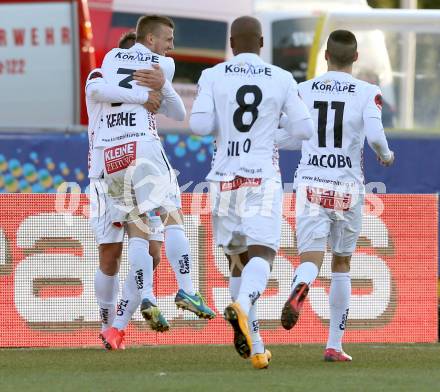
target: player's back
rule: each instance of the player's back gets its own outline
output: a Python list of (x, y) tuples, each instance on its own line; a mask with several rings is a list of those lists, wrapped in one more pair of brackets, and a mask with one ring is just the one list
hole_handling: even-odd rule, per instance
[[(149, 141), (158, 139), (155, 116), (147, 111), (142, 105), (136, 104), (117, 103), (103, 104), (103, 122), (98, 143), (102, 146), (133, 140)], [(128, 49), (115, 48), (106, 54), (102, 66), (103, 75), (107, 83), (113, 84), (128, 89), (147, 89), (136, 84), (133, 79), (133, 74), (136, 70), (143, 69), (151, 69), (153, 64), (159, 65), (162, 69), (167, 79), (172, 80), (174, 73), (174, 61), (170, 58), (158, 55), (152, 52), (142, 44), (138, 43)]]
[(302, 157), (295, 178), (296, 183), (308, 183), (327, 188), (340, 187), (347, 189), (359, 189), (363, 192), (363, 149), (365, 137), (364, 128), (364, 116), (367, 112), (376, 110), (380, 117), (379, 103), (374, 99), (381, 94), (378, 87), (357, 79), (345, 72), (330, 71), (314, 79), (299, 84), (299, 92), (310, 112), (315, 124), (315, 132), (312, 138), (302, 143)]
[(286, 99), (289, 87), (296, 84), (290, 74), (275, 66), (265, 63), (258, 55), (250, 53), (242, 53), (227, 61), (205, 71), (203, 76), (212, 83), (212, 88), (217, 126), (216, 143), (216, 151), (213, 160), (212, 169), (207, 178), (213, 181), (229, 181), (238, 176), (252, 178), (270, 178), (278, 175), (279, 171), (276, 157), (277, 153), (274, 141), (275, 135), (275, 130), (278, 126), (281, 111)]

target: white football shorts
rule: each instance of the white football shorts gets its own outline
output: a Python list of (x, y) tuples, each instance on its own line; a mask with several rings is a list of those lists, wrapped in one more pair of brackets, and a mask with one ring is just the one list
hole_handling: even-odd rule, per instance
[(225, 182), (211, 182), (210, 193), (211, 199), (213, 228), (216, 245), (223, 247), (225, 253), (229, 255), (235, 255), (245, 252), (250, 245), (259, 245), (268, 247), (277, 252), (280, 244), (282, 217), (282, 188), (280, 179), (256, 179), (237, 177), (233, 181)]
[(181, 202), (180, 191), (175, 173), (167, 159), (159, 141), (152, 141), (148, 142), (131, 142), (104, 149), (104, 173), (105, 181), (108, 187), (109, 194), (113, 201), (112, 222), (124, 222), (134, 220), (140, 215), (152, 212), (161, 214), (174, 211), (181, 208)]
[[(113, 205), (112, 200), (108, 195), (107, 186), (103, 179), (91, 179), (89, 190), (90, 194), (90, 217), (89, 222), (97, 243), (102, 244), (123, 242), (125, 231), (123, 227), (114, 225), (111, 219)], [(155, 213), (151, 213), (148, 218), (149, 235), (148, 240), (164, 242), (164, 228), (161, 219)]]
[(296, 232), (297, 246), (299, 254), (310, 251), (327, 251), (327, 239), (333, 253), (340, 256), (349, 256), (354, 252), (361, 229), (362, 225), (362, 213), (364, 201), (364, 194), (351, 194), (318, 188), (311, 186), (303, 185), (297, 187), (296, 200)]

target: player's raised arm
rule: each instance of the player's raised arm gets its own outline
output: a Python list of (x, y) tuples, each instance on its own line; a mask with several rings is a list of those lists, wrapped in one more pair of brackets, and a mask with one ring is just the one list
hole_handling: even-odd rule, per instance
[(213, 132), (215, 128), (215, 108), (212, 90), (212, 83), (209, 77), (209, 73), (205, 69), (202, 73), (198, 83), (198, 94), (194, 102), (190, 119), (190, 127), (194, 134), (205, 136)]
[(128, 89), (106, 83), (100, 70), (93, 70), (89, 76), (86, 83), (86, 96), (90, 99), (96, 102), (103, 103), (122, 102), (132, 104), (143, 104), (148, 101), (148, 91), (143, 89)]
[(379, 161), (385, 166), (390, 166), (394, 161), (394, 153), (389, 149), (381, 118), (382, 100), (381, 90), (376, 86), (370, 94), (369, 94), (367, 103), (363, 112), (364, 130), (367, 141), (369, 145), (377, 155)]
[(283, 110), (287, 117), (281, 125), (290, 137), (299, 140), (307, 140), (312, 137), (314, 130), (314, 125), (310, 115), (309, 111), (303, 101), (299, 96), (298, 89), (296, 82), (290, 77), (289, 85), (286, 99)]

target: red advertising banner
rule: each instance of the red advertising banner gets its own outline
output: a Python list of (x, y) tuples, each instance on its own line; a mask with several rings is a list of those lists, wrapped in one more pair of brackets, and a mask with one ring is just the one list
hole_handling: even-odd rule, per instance
[[(88, 201), (86, 195), (1, 194), (0, 200), (0, 347), (57, 347), (98, 345), (99, 317), (93, 286), (95, 271), (98, 265), (97, 247), (88, 223)], [(361, 235), (352, 262), (351, 273), (353, 290), (349, 320), (345, 336), (345, 342), (436, 342), (437, 336), (438, 199), (436, 195), (371, 195), (367, 200)], [(155, 276), (155, 288), (159, 306), (170, 323), (171, 331), (161, 334), (150, 331), (137, 311), (127, 330), (127, 344), (222, 344), (232, 342), (232, 332), (223, 319), (222, 311), (229, 302), (227, 261), (221, 250), (214, 247), (209, 207), (206, 195), (183, 194), (186, 231), (189, 237), (193, 260), (192, 277), (195, 284), (219, 316), (212, 321), (199, 320), (192, 314), (178, 310), (173, 303), (177, 287), (173, 273), (164, 254)], [(281, 248), (276, 258), (268, 288), (258, 302), (258, 312), (265, 343), (322, 343), (326, 341), (329, 315), (328, 294), (331, 274), (329, 253), (318, 278), (310, 291), (299, 322), (291, 332), (283, 330), (279, 321), (281, 309), (289, 293), (293, 272), (299, 262), (294, 235), (294, 198), (287, 194), (284, 201), (284, 217)], [(129, 268), (124, 254), (120, 275), (121, 282)]]

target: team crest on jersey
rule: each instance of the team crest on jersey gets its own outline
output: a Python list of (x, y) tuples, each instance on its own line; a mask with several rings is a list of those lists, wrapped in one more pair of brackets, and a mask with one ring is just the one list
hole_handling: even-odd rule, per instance
[(375, 103), (379, 110), (382, 110), (383, 102), (383, 100), (382, 95), (378, 94), (377, 94), (374, 99)]
[(225, 73), (226, 75), (230, 74), (234, 75), (253, 76), (272, 76), (272, 72), (271, 68), (263, 65), (257, 65), (246, 63), (240, 63), (236, 64), (225, 64)]

